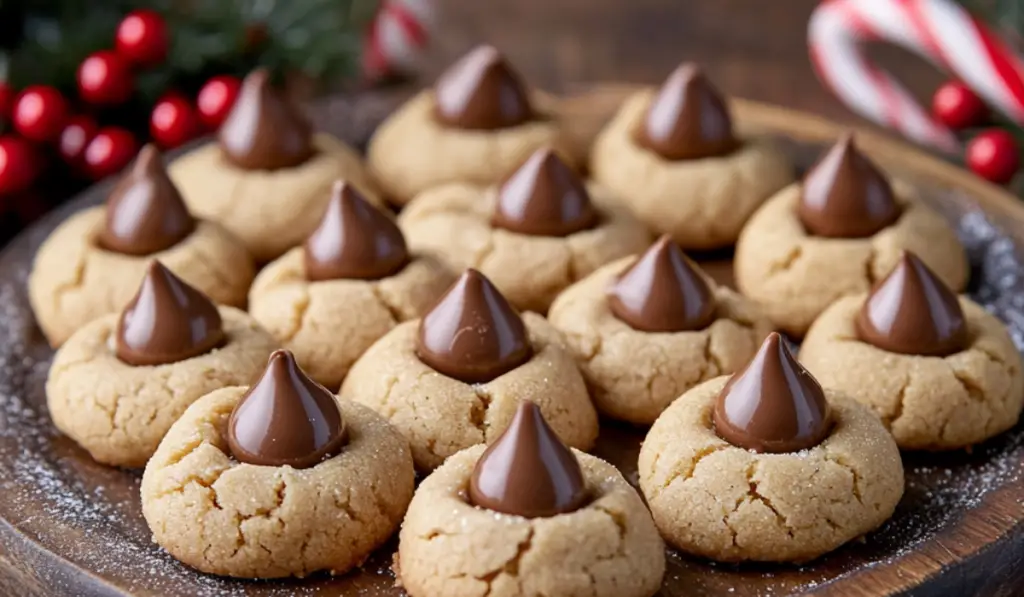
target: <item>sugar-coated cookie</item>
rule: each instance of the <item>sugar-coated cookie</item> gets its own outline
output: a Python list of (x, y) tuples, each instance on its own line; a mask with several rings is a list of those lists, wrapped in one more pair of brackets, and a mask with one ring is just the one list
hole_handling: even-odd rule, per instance
[(207, 393), (225, 386), (246, 384), (261, 370), (268, 355), (278, 346), (275, 340), (245, 313), (230, 307), (217, 307), (196, 290), (188, 286), (158, 262), (152, 262), (137, 294), (122, 313), (102, 316), (79, 330), (57, 351), (48, 374), (46, 386), (48, 409), (56, 427), (86, 449), (97, 462), (126, 467), (142, 467), (147, 461), (168, 429), (190, 404)]
[(315, 381), (331, 389), (337, 389), (353, 363), (378, 339), (399, 323), (422, 316), (455, 279), (455, 274), (433, 257), (410, 252), (399, 229), (390, 217), (373, 206), (351, 185), (339, 181), (335, 187), (320, 226), (307, 238), (303, 246), (291, 250), (264, 268), (257, 277), (250, 292), (249, 309), (251, 314), (293, 353), (299, 364)]
[(574, 447), (585, 450), (591, 448), (598, 434), (598, 420), (583, 379), (560, 334), (542, 317), (533, 313), (518, 314), (492, 284), (480, 273), (469, 269), (422, 319), (402, 323), (386, 334), (355, 363), (341, 387), (340, 396), (371, 407), (395, 425), (408, 438), (418, 470), (431, 471), (457, 451), (479, 443), (491, 442), (506, 428), (520, 400), (534, 400), (563, 441)]
[(537, 151), (499, 186), (481, 187), (457, 183), (436, 188), (419, 195), (400, 214), (399, 223), (412, 250), (436, 256), (454, 269), (475, 268), (491, 278), (504, 295), (519, 309), (544, 313), (562, 290), (606, 263), (643, 250), (650, 241), (649, 231), (605, 190), (593, 184), (584, 184), (555, 151), (544, 148)]
[(658, 592), (665, 569), (664, 545), (641, 499), (613, 465), (562, 445), (535, 404), (521, 401), (506, 431), (489, 447), (475, 446), (456, 453), (419, 485), (402, 525), (396, 569), (403, 587), (412, 597), (517, 597), (525, 595), (587, 595), (597, 597), (648, 597)]
[(739, 136), (733, 130), (730, 116), (724, 101), (695, 65), (685, 64), (675, 70), (658, 91), (642, 90), (629, 97), (595, 141), (590, 158), (590, 169), (594, 179), (624, 201), (638, 218), (658, 234), (668, 234), (685, 249), (714, 249), (733, 245), (745, 223), (764, 200), (793, 180), (793, 168), (787, 157), (773, 141), (763, 137)]
[(802, 345), (799, 356), (802, 363), (827, 387), (840, 391), (874, 410), (901, 448), (935, 450), (967, 447), (996, 435), (1017, 424), (1024, 401), (1021, 357), (1001, 321), (967, 298), (957, 296), (916, 256), (908, 252), (871, 294), (846, 297), (833, 304), (815, 321)]
[(857, 148), (848, 134), (829, 150), (800, 183), (792, 184), (775, 195), (753, 216), (741, 234), (734, 257), (735, 278), (742, 293), (760, 303), (775, 324), (790, 335), (802, 338), (814, 319), (831, 303), (842, 296), (866, 292), (875, 281), (887, 274), (905, 249), (916, 252), (948, 285), (959, 291), (966, 285), (969, 273), (965, 254), (956, 234), (942, 216), (923, 203), (911, 187), (899, 181), (890, 182)]
[(371, 410), (334, 396), (303, 374), (288, 351), (274, 352), (262, 377), (251, 387), (232, 387), (214, 391), (195, 402), (173, 426), (146, 468), (141, 485), (142, 511), (157, 543), (182, 562), (206, 573), (247, 578), (301, 577), (320, 570), (339, 575), (358, 565), (396, 530), (414, 490), (414, 472), (408, 447), (401, 435)]
[(270, 85), (268, 72), (260, 68), (244, 80), (236, 103), (218, 133), (218, 142), (204, 145), (185, 154), (170, 164), (169, 171), (190, 209), (200, 217), (218, 222), (240, 239), (259, 263), (268, 262), (301, 243), (317, 226), (326, 206), (332, 184), (340, 178), (354, 185), (372, 202), (380, 204), (376, 186), (367, 172), (357, 151), (339, 140), (324, 133), (313, 133), (311, 126), (281, 93)]
[(872, 411), (832, 389), (823, 389), (792, 357), (779, 335), (772, 333), (745, 370), (698, 385), (671, 404), (653, 425), (640, 450), (638, 468), (640, 485), (661, 534), (672, 545), (685, 552), (720, 561), (802, 562), (814, 559), (882, 525), (892, 514), (904, 490), (903, 468), (897, 446)]
[(641, 256), (626, 257), (603, 267), (559, 294), (549, 313), (549, 322), (565, 336), (566, 343), (577, 359), (598, 410), (604, 415), (640, 424), (651, 424), (676, 397), (703, 381), (734, 372), (748, 362), (772, 327), (752, 302), (729, 289), (713, 283), (700, 268), (689, 260), (666, 234)]
[(457, 182), (486, 186), (498, 182), (540, 147), (553, 147), (570, 157), (570, 147), (563, 137), (562, 124), (550, 105), (551, 101), (528, 88), (502, 55), (493, 47), (481, 45), (453, 65), (439, 78), (433, 89), (423, 91), (401, 107), (379, 126), (370, 141), (367, 158), (370, 168), (392, 202), (402, 206), (419, 193), (436, 186)]

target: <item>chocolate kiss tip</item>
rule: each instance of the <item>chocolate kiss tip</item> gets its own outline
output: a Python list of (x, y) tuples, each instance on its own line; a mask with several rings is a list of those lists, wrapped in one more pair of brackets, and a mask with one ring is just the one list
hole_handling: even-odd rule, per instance
[(858, 314), (855, 324), (859, 339), (889, 352), (926, 356), (947, 356), (963, 350), (969, 343), (967, 324), (957, 296), (931, 269), (914, 254), (908, 251), (902, 257), (893, 270), (872, 290)]
[(520, 234), (558, 237), (562, 237), (591, 228), (597, 223), (598, 216), (583, 182), (574, 170), (569, 166), (551, 148), (543, 148), (534, 152), (499, 188), (496, 208), (492, 220), (494, 226)]
[(339, 180), (334, 183), (331, 196), (320, 224), (304, 243), (304, 264), (308, 280), (356, 279), (375, 280), (395, 274), (405, 266), (409, 257), (403, 234), (393, 220), (367, 201), (352, 184)]
[(167, 175), (160, 152), (153, 145), (147, 145), (142, 150), (131, 167), (122, 177), (108, 196), (105, 207), (105, 224), (98, 234), (97, 242), (102, 248), (119, 253), (138, 256), (149, 255), (172, 247), (191, 234), (195, 230), (196, 222), (184, 202), (177, 188)]
[(301, 468), (311, 467), (338, 453), (346, 440), (346, 427), (337, 403), (332, 393), (308, 377), (297, 364), (292, 353), (286, 350), (277, 350), (270, 355), (266, 369), (260, 378), (237, 403), (229, 419), (227, 437), (230, 451), (238, 461), (255, 465)]
[(552, 516), (577, 510), (589, 499), (581, 466), (576, 457), (545, 421), (540, 409), (532, 402), (523, 400), (520, 404), (509, 426), (486, 450), (474, 467), (469, 488), (470, 501), (476, 506), (503, 513), (531, 518)]
[(890, 183), (871, 161), (858, 150), (851, 133), (846, 133), (824, 154), (805, 176), (800, 200), (797, 206), (797, 214), (807, 231), (817, 236), (837, 238), (862, 238), (871, 236), (894, 223), (900, 217), (901, 209), (894, 196)]
[(733, 133), (731, 117), (721, 95), (707, 79), (697, 65), (686, 63), (677, 68), (666, 80), (650, 103), (637, 136), (637, 143), (670, 160), (695, 159), (725, 155), (732, 152), (739, 144)]
[(830, 409), (821, 386), (794, 358), (780, 335), (772, 332), (766, 339), (754, 357), (745, 367), (732, 376), (716, 399), (713, 417), (716, 432), (721, 438), (738, 447), (760, 452), (778, 453), (795, 452), (816, 446), (828, 436), (832, 427)]
[(716, 313), (716, 302), (714, 294), (698, 267), (690, 262), (668, 235), (660, 238), (628, 269), (611, 286), (608, 293), (609, 308), (615, 316), (635, 329), (648, 332), (678, 332), (704, 329), (714, 321)]
[(435, 116), (444, 124), (458, 128), (487, 130), (517, 126), (531, 119), (532, 111), (527, 91), (520, 77), (507, 62), (502, 54), (492, 46), (483, 45), (476, 48), (464, 56), (444, 72), (438, 79), (435, 86)]
[(485, 383), (527, 362), (532, 355), (532, 346), (523, 320), (493, 284), (482, 273), (468, 268), (421, 320), (417, 336), (416, 353), (420, 360), (440, 373), (467, 383)]
[(120, 360), (134, 366), (150, 366), (176, 362), (204, 354), (222, 344), (225, 339), (221, 316), (216, 306), (204, 295), (181, 280), (157, 260), (153, 260), (149, 265), (137, 293), (121, 314), (115, 339), (115, 351)]

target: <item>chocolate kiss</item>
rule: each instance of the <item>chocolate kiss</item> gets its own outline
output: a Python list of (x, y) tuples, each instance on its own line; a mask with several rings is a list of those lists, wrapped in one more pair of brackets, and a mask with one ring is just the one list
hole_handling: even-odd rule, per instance
[(495, 226), (520, 234), (563, 237), (590, 228), (597, 222), (598, 216), (590, 200), (589, 195), (579, 177), (556, 153), (549, 149), (539, 149), (499, 187), (496, 209), (491, 221)]
[(637, 138), (638, 143), (669, 160), (693, 159), (725, 155), (736, 149), (738, 143), (733, 134), (730, 114), (720, 94), (706, 78), (698, 66), (691, 64), (682, 64), (670, 75), (660, 89), (647, 110)]
[(320, 224), (304, 243), (304, 261), (308, 280), (355, 279), (380, 279), (400, 271), (408, 261), (407, 247), (402, 233), (394, 222), (365, 199), (352, 185), (338, 180), (333, 186), (332, 194)]
[(221, 317), (216, 306), (204, 295), (184, 282), (155, 259), (150, 265), (137, 293), (122, 313), (116, 335), (116, 354), (123, 361), (131, 365), (144, 366), (177, 362), (206, 353), (222, 344), (225, 340)]
[(956, 294), (913, 253), (906, 251), (893, 270), (874, 288), (861, 309), (855, 322), (860, 339), (886, 351), (925, 356), (946, 356), (963, 350), (968, 344), (968, 333), (964, 315)]
[(226, 159), (240, 168), (250, 170), (272, 170), (297, 166), (313, 156), (312, 130), (308, 122), (283, 94), (271, 86), (268, 70), (258, 69), (249, 74), (244, 80), (234, 106), (218, 132), (218, 141)]
[(473, 269), (467, 269), (423, 318), (419, 327), (416, 349), (416, 354), (425, 364), (450, 377), (469, 383), (485, 383), (527, 362), (533, 354), (525, 326), (521, 318), (497, 289), (484, 275)]
[(674, 332), (703, 329), (715, 320), (716, 304), (714, 295), (697, 266), (690, 262), (669, 236), (665, 235), (647, 250), (609, 289), (609, 307), (614, 315), (635, 329), (648, 332)]
[(298, 366), (291, 351), (278, 350), (271, 354), (267, 367), (261, 377), (238, 402), (229, 419), (227, 437), (231, 453), (238, 461), (255, 465), (309, 468), (338, 453), (346, 440), (346, 427), (337, 403), (332, 393), (309, 378)]
[(717, 398), (713, 416), (715, 428), (718, 435), (735, 446), (759, 452), (779, 453), (800, 451), (817, 445), (827, 437), (831, 430), (830, 410), (821, 386), (794, 358), (778, 333), (772, 333), (766, 339), (757, 353), (745, 368), (732, 376)]
[(520, 404), (509, 426), (484, 453), (474, 467), (469, 488), (470, 501), (476, 506), (503, 513), (531, 518), (552, 516), (577, 510), (587, 501), (588, 496), (582, 470), (576, 457), (548, 425), (539, 408), (532, 402), (523, 400)]
[(196, 225), (195, 220), (189, 212), (179, 192), (167, 174), (160, 154), (154, 146), (146, 145), (139, 153), (132, 167), (116, 185), (106, 201), (105, 224), (98, 238), (99, 245), (110, 251), (137, 256), (152, 254), (172, 247), (192, 233)]
[(796, 211), (805, 228), (812, 234), (823, 237), (848, 238), (861, 238), (871, 236), (899, 219), (901, 210), (894, 198), (892, 189), (886, 177), (856, 148), (851, 134), (847, 134), (834, 145), (812, 168), (804, 177), (802, 195)]
[(519, 75), (514, 71), (500, 52), (492, 46), (485, 45), (476, 48), (447, 69), (435, 83), (435, 115), (443, 124), (464, 129), (496, 129), (517, 126), (531, 119), (532, 112), (527, 91)]

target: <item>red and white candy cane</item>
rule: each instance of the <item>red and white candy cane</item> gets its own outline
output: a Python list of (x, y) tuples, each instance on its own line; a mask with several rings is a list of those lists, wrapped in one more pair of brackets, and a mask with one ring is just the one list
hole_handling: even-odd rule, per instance
[(881, 40), (899, 45), (917, 53), (961, 79), (992, 106), (1017, 123), (1024, 124), (1024, 65), (1019, 56), (984, 24), (951, 0), (827, 0), (817, 7), (811, 17), (808, 31), (811, 60), (819, 78), (849, 107), (875, 122), (894, 129), (912, 140), (951, 152), (959, 150), (959, 142), (950, 130), (930, 116), (893, 77), (865, 59), (861, 47), (863, 41)]
[(363, 72), (369, 79), (376, 79), (388, 73), (410, 68), (427, 44), (434, 17), (433, 0), (382, 0), (364, 41), (363, 54)]

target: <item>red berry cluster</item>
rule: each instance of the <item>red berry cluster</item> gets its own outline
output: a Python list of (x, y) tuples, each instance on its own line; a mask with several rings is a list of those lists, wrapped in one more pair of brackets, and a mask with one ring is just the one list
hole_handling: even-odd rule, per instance
[[(134, 157), (139, 145), (133, 133), (119, 126), (99, 126), (91, 112), (98, 108), (116, 107), (128, 101), (135, 92), (135, 74), (143, 69), (157, 67), (165, 61), (169, 48), (169, 34), (165, 19), (156, 11), (141, 9), (130, 13), (119, 23), (114, 40), (115, 49), (98, 51), (86, 57), (78, 67), (76, 75), (81, 111), (75, 112), (70, 102), (56, 88), (45, 85), (32, 85), (18, 92), (0, 80), (0, 123), (9, 120), (15, 132), (0, 136), (0, 197), (28, 189), (46, 167), (45, 148), (52, 147), (75, 171), (97, 180), (119, 171)], [(204, 84), (194, 102), (180, 93), (170, 92), (157, 101), (150, 115), (149, 133), (153, 141), (167, 149), (176, 147), (220, 125), (232, 106), (240, 86), (240, 80), (229, 76), (215, 76)]]
[[(998, 184), (1005, 184), (1011, 181), (1018, 170), (1020, 157), (1018, 145), (1013, 135), (1005, 129), (997, 128), (987, 128), (979, 132), (969, 140), (966, 147), (965, 160), (968, 167), (979, 176)], [(950, 81), (941, 86), (934, 94), (932, 104), (933, 115), (941, 122), (953, 130), (964, 131), (989, 124), (991, 119), (988, 109), (979, 96), (962, 82)]]

